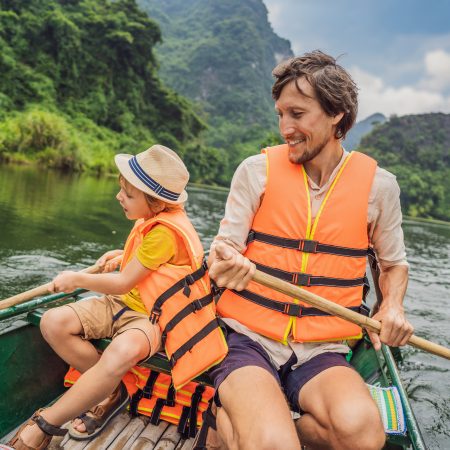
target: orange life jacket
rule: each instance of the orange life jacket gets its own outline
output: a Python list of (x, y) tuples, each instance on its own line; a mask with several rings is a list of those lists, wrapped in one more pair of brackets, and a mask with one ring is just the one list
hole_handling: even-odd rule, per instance
[[(135, 366), (126, 373), (122, 380), (125, 384), (131, 398), (129, 409), (132, 415), (142, 414), (150, 417), (150, 422), (156, 425), (162, 420), (177, 425), (179, 433), (185, 438), (194, 437), (198, 427), (202, 426), (203, 420), (202, 413), (207, 409), (214, 394), (214, 388), (190, 381), (180, 391), (175, 391), (170, 375), (157, 372), (145, 367)], [(65, 387), (71, 387), (81, 375), (76, 369), (70, 368), (65, 376), (64, 383)]]
[(190, 258), (190, 264), (183, 266), (166, 263), (151, 273), (136, 286), (153, 323), (158, 323), (161, 329), (163, 344), (171, 365), (174, 385), (177, 390), (194, 378), (221, 361), (227, 353), (227, 346), (225, 338), (216, 318), (214, 300), (211, 292), (206, 263), (202, 263), (204, 255), (201, 243), (195, 230), (184, 211), (161, 213), (151, 219), (145, 221), (141, 219), (137, 221), (128, 238), (125, 246), (121, 269), (131, 260), (146, 234), (157, 224), (163, 224), (173, 230), (184, 245)]
[[(311, 218), (311, 204), (306, 172), (303, 166), (289, 162), (287, 144), (265, 149), (267, 157), (267, 185), (261, 205), (255, 216), (247, 242), (248, 246), (244, 255), (256, 263), (258, 269), (294, 284), (343, 306), (357, 311), (361, 309), (368, 247), (367, 218), (368, 200), (377, 164), (374, 160), (363, 154), (354, 151), (348, 155), (327, 193), (315, 218)], [(289, 335), (297, 342), (311, 342), (340, 340), (361, 337), (361, 327), (311, 307), (300, 301), (252, 282), (241, 292), (225, 290), (216, 306), (220, 316), (235, 319), (257, 333), (285, 343)]]

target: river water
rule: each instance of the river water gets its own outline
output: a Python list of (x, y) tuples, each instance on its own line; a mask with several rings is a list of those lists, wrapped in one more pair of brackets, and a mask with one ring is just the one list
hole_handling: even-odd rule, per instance
[[(118, 187), (117, 178), (98, 178), (86, 175), (69, 175), (32, 167), (7, 165), (0, 168), (0, 298), (5, 298), (49, 281), (57, 272), (66, 269), (79, 269), (91, 264), (106, 250), (122, 247), (132, 225), (125, 217), (115, 198)], [(407, 313), (419, 336), (450, 347), (450, 226), (406, 221), (404, 227), (410, 271), (410, 280), (405, 303)], [(403, 350), (404, 361), (400, 366), (401, 375), (426, 442), (430, 449), (450, 449), (450, 361), (408, 347)], [(200, 235), (205, 248), (209, 247), (223, 213), (226, 192), (191, 187), (189, 191), (188, 213)]]

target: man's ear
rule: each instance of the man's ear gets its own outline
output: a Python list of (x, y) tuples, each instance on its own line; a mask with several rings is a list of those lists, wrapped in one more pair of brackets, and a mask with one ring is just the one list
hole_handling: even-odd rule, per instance
[(337, 114), (332, 118), (332, 123), (333, 125), (337, 125), (341, 120), (343, 117), (345, 113), (343, 112), (341, 112)]

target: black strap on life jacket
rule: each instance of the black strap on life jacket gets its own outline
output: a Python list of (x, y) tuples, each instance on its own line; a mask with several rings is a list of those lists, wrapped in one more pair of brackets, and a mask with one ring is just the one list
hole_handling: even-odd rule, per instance
[(195, 300), (187, 305), (172, 318), (166, 325), (162, 334), (162, 345), (165, 346), (166, 337), (168, 333), (174, 329), (176, 325), (182, 321), (186, 317), (190, 314), (196, 312), (200, 310), (209, 304), (213, 302), (213, 294), (211, 293), (199, 299)]
[(161, 398), (158, 398), (153, 409), (152, 413), (150, 417), (150, 423), (154, 425), (158, 425), (160, 422), (160, 418), (162, 411), (163, 408), (166, 404), (166, 400)]
[(296, 250), (307, 253), (323, 253), (341, 256), (354, 257), (366, 257), (368, 250), (367, 248), (363, 249), (359, 249), (323, 244), (315, 240), (303, 239), (293, 239), (276, 236), (260, 232), (251, 229), (247, 238), (247, 245), (254, 241), (259, 241), (271, 245)]
[(205, 386), (201, 384), (198, 384), (193, 395), (192, 394), (189, 422), (189, 437), (194, 438), (196, 434), (197, 430), (197, 419), (198, 409), (200, 402), (202, 398), (202, 395), (205, 390)]
[(171, 383), (169, 387), (167, 396), (166, 401), (167, 406), (173, 407), (174, 405), (175, 407), (176, 393), (172, 380)]
[[(325, 312), (313, 307), (305, 307), (299, 304), (275, 301), (271, 299), (247, 290), (238, 291), (231, 290), (236, 294), (258, 305), (281, 313), (290, 316), (298, 318), (308, 316), (332, 316), (332, 314)], [(370, 310), (363, 304), (359, 306), (349, 307), (347, 309), (367, 315)]]
[(154, 385), (159, 375), (159, 373), (155, 371), (150, 371), (149, 376), (143, 389), (138, 389), (132, 396), (130, 400), (129, 410), (131, 415), (136, 416), (138, 415), (138, 407), (139, 403), (142, 398), (147, 398), (147, 399), (151, 398), (153, 391)]
[(346, 279), (318, 276), (314, 276), (310, 274), (298, 272), (290, 272), (268, 266), (253, 261), (255, 264), (257, 269), (270, 275), (299, 286), (319, 286), (342, 287), (352, 287), (364, 285), (364, 277), (350, 279)]
[(183, 439), (187, 439), (189, 434), (188, 420), (190, 415), (190, 406), (183, 406), (182, 412), (178, 425), (177, 430), (180, 435), (181, 435)]
[(131, 310), (127, 305), (120, 310), (112, 317), (112, 321), (114, 322), (118, 320), (126, 311)]
[(217, 319), (213, 318), (207, 325), (175, 351), (171, 356), (169, 361), (172, 369), (178, 360), (186, 353), (191, 350), (194, 346), (202, 340), (213, 331), (217, 329), (219, 326)]
[(188, 275), (184, 277), (173, 285), (159, 296), (155, 301), (152, 310), (150, 314), (150, 320), (153, 324), (157, 323), (162, 312), (162, 305), (170, 298), (183, 289), (183, 292), (186, 297), (189, 297), (191, 290), (189, 286), (193, 284), (197, 281), (201, 279), (206, 273), (208, 269), (205, 259), (200, 268)]

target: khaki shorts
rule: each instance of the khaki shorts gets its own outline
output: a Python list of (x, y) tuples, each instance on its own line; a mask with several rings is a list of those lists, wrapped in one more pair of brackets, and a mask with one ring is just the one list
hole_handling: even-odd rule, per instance
[(66, 305), (72, 308), (79, 318), (84, 331), (83, 339), (89, 340), (93, 339), (112, 338), (130, 329), (136, 329), (140, 330), (147, 336), (152, 354), (159, 350), (161, 343), (161, 335), (159, 327), (150, 322), (148, 315), (127, 308), (121, 315), (114, 320), (114, 317), (126, 307), (120, 296), (105, 295), (101, 297), (91, 297)]

